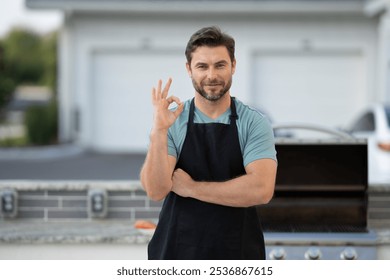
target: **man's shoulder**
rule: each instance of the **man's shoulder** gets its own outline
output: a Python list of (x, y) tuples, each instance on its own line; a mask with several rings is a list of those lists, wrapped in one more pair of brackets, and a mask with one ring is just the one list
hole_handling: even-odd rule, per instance
[(260, 110), (254, 107), (247, 104), (236, 98), (235, 99), (237, 113), (241, 118), (242, 121), (264, 121), (268, 119), (266, 115)]

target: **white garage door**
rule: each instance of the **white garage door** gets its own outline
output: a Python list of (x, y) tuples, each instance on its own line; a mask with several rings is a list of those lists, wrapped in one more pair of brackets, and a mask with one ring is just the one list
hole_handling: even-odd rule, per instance
[(275, 122), (301, 122), (333, 126), (334, 127), (342, 126), (349, 122), (356, 112), (363, 108), (367, 100), (366, 71), (363, 56), (357, 52), (332, 52), (326, 53), (322, 52), (310, 52), (306, 53), (288, 53), (260, 54), (256, 56), (254, 66), (255, 94), (254, 98), (256, 106), (265, 109)]
[(182, 99), (192, 96), (193, 92), (190, 81), (185, 68), (185, 57), (180, 51), (170, 52), (127, 52), (112, 51), (108, 52), (96, 52), (93, 56), (93, 89), (91, 95), (91, 113), (93, 130), (91, 144), (96, 150), (114, 152), (146, 152), (152, 121), (151, 90), (160, 78), (165, 82), (169, 77), (173, 78), (170, 94), (178, 96)]

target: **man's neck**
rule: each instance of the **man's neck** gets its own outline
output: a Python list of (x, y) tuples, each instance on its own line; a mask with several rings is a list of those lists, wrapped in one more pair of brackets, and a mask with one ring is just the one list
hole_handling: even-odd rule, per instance
[(231, 100), (230, 93), (228, 92), (222, 97), (218, 100), (216, 101), (212, 101), (208, 100), (200, 95), (199, 93), (195, 93), (195, 105), (197, 109), (207, 116), (212, 119), (216, 119), (217, 118), (225, 112), (230, 106)]

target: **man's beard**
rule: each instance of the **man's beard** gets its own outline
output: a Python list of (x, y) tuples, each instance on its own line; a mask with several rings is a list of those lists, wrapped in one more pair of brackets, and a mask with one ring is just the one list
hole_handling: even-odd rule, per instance
[[(206, 83), (197, 84), (195, 80), (193, 79), (192, 78), (192, 82), (195, 89), (201, 96), (210, 101), (216, 102), (220, 99), (229, 91), (232, 84), (232, 79), (229, 79), (227, 84), (225, 85), (224, 81), (213, 80)], [(211, 93), (207, 93), (204, 87), (209, 85), (215, 85), (222, 86), (222, 89), (219, 91), (211, 91)]]

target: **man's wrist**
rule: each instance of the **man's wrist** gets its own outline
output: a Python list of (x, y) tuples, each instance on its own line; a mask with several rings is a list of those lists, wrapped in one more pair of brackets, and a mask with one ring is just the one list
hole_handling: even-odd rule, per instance
[(168, 129), (164, 128), (158, 129), (160, 128), (152, 128), (150, 135), (150, 137), (151, 139), (156, 137), (157, 138), (162, 137), (166, 137), (168, 133)]

